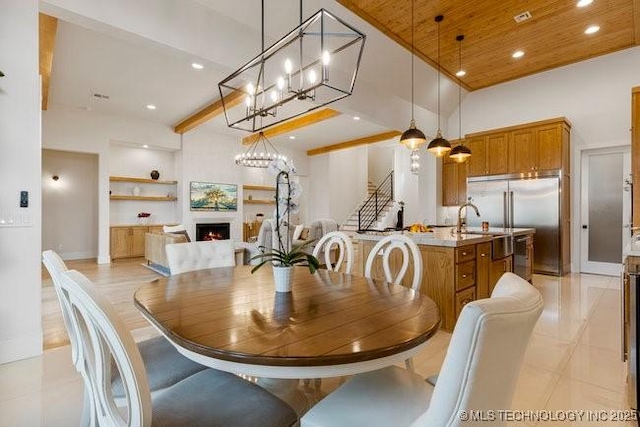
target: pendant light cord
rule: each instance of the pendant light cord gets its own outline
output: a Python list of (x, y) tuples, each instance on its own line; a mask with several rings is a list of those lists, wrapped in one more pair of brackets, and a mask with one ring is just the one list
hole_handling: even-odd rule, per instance
[(414, 6), (415, 0), (412, 0), (411, 3), (411, 116), (412, 124), (414, 121)]
[[(459, 89), (458, 87), (459, 97), (459, 143), (462, 144), (461, 121), (462, 112), (461, 95), (461, 80), (462, 79), (458, 78), (458, 83)], [(459, 43), (459, 71), (463, 70), (462, 69), (462, 60), (461, 55), (462, 41), (465, 37), (463, 35), (459, 35), (457, 38)]]
[(437, 88), (437, 100), (438, 122), (438, 132), (440, 132), (440, 76), (441, 72), (440, 59), (440, 24), (441, 20), (437, 20), (437, 51), (438, 65)]

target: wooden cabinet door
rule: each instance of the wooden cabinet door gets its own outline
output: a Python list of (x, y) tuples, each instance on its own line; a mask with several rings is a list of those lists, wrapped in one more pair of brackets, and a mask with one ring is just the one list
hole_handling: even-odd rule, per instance
[(487, 145), (486, 143), (487, 150), (488, 170), (488, 174), (492, 175), (497, 174), (507, 174), (509, 169), (508, 160), (508, 135), (505, 131), (504, 133), (492, 134), (487, 136)]
[(468, 166), (467, 162), (461, 163), (456, 163), (456, 167), (457, 193), (457, 205), (463, 205), (467, 200), (467, 172)]
[(497, 282), (500, 278), (505, 272), (511, 272), (513, 266), (512, 261), (512, 257), (511, 256), (500, 259), (491, 261), (490, 275), (489, 282), (489, 296), (490, 296)]
[(146, 227), (131, 227), (130, 242), (131, 245), (130, 254), (131, 257), (140, 257), (145, 255), (145, 234), (149, 229)]
[(130, 256), (130, 228), (126, 227), (111, 227), (110, 242), (110, 254), (112, 259), (125, 258)]
[(447, 163), (443, 162), (442, 169), (442, 202), (443, 206), (454, 206), (458, 205), (458, 193), (457, 170), (456, 164), (452, 162)]
[(511, 136), (509, 154), (510, 159), (509, 172), (516, 173), (530, 172), (535, 171), (537, 163), (537, 148), (533, 128), (511, 131)]
[(487, 150), (486, 137), (469, 138), (466, 142), (467, 147), (471, 150), (472, 154), (468, 161), (468, 168), (467, 170), (468, 176), (482, 176), (488, 174), (488, 165), (487, 158), (488, 154)]
[(556, 170), (562, 167), (562, 124), (553, 124), (551, 125), (541, 126), (536, 128), (535, 135), (537, 142), (537, 152), (538, 163), (535, 170)]
[(455, 316), (456, 320), (457, 320), (464, 306), (470, 302), (476, 300), (476, 287), (470, 287), (470, 288), (460, 291), (456, 293), (455, 304)]
[(485, 243), (481, 243), (476, 246), (476, 283), (477, 299), (489, 298), (489, 280), (491, 260), (491, 245), (490, 241)]

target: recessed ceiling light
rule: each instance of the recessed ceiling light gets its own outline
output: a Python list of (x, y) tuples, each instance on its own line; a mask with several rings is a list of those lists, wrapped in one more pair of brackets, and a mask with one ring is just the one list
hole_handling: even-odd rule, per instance
[(288, 139), (292, 140), (296, 139), (296, 137), (292, 135), (288, 137), (290, 138)]
[(456, 72), (456, 76), (458, 77), (462, 77), (466, 75), (466, 71), (462, 70), (460, 70)]
[(517, 59), (523, 57), (525, 53), (521, 50), (516, 50), (512, 55), (513, 58)]
[(353, 120), (360, 120), (360, 117), (359, 116), (355, 116), (354, 115)]
[(583, 7), (590, 5), (593, 1), (594, 0), (579, 0), (576, 5), (576, 6), (580, 8)]
[(201, 70), (205, 67), (202, 64), (196, 63), (195, 62), (191, 64), (192, 68), (196, 69), (197, 70)]
[(144, 148), (149, 148), (149, 145), (145, 144), (141, 146)]
[(146, 107), (147, 109), (152, 110), (156, 110), (157, 107), (156, 106), (152, 104), (148, 104)]
[(600, 27), (596, 25), (591, 25), (593, 26), (589, 26), (584, 32), (584, 33), (590, 35), (588, 34), (593, 34), (599, 31), (600, 29)]

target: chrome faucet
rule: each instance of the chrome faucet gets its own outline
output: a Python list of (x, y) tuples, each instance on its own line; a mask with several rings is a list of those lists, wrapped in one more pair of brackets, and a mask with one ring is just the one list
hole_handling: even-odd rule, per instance
[(456, 231), (458, 234), (462, 233), (462, 209), (468, 206), (468, 207), (472, 207), (474, 209), (477, 216), (480, 217), (480, 214), (478, 208), (473, 204), (469, 201), (462, 205), (461, 205), (458, 211), (458, 215)]

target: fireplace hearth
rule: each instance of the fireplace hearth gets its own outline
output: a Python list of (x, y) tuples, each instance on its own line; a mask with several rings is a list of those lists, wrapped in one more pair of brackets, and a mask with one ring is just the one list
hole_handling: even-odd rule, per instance
[(230, 223), (196, 223), (196, 241), (224, 240), (230, 239)]

